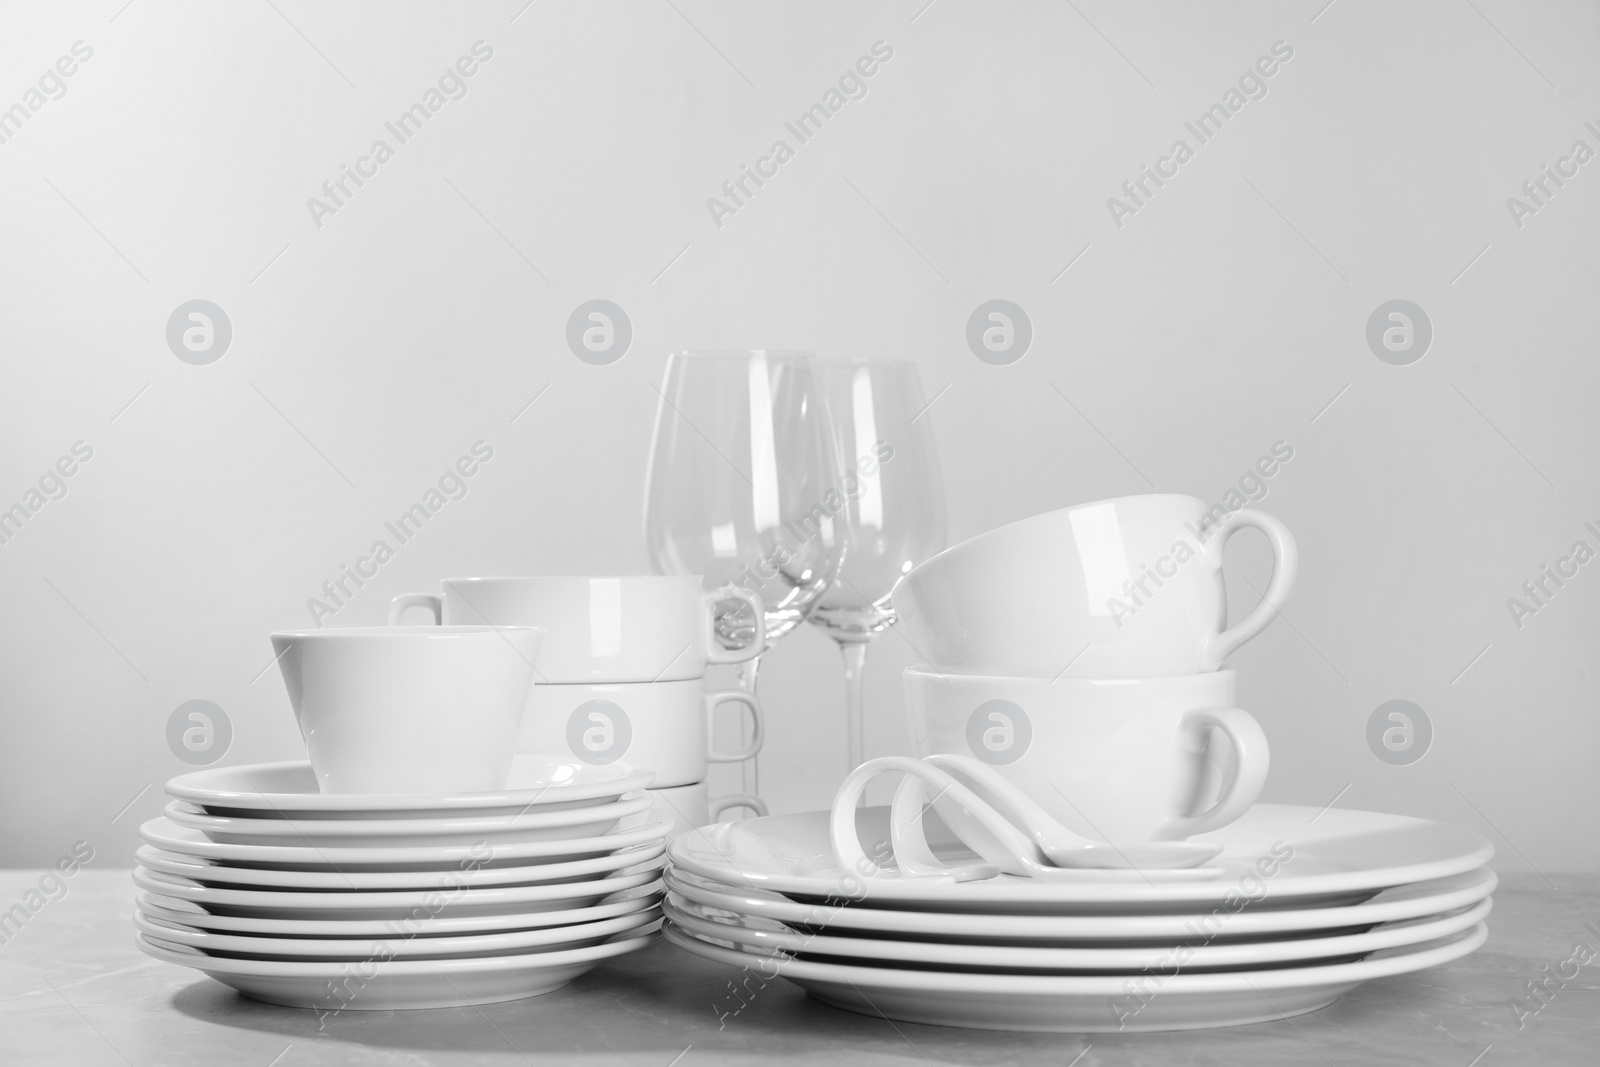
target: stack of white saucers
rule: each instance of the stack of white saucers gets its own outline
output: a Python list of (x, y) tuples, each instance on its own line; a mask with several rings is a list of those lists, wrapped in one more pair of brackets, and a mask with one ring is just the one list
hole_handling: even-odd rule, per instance
[[(912, 1022), (994, 1029), (1048, 1031), (1141, 1031), (1215, 1027), (1290, 1017), (1324, 1007), (1363, 981), (1421, 970), (1462, 957), (1483, 944), (1496, 876), (1486, 866), (1493, 846), (1472, 831), (1416, 818), (1370, 812), (1259, 804), (1232, 825), (1192, 839), (1220, 844), (1224, 851), (1205, 869), (1173, 871), (1080, 870), (1065, 880), (1045, 882), (1008, 875), (968, 882), (881, 874), (868, 879), (835, 866), (827, 812), (764, 818), (703, 828), (678, 838), (669, 849), (667, 938), (697, 955), (747, 969), (754, 979), (786, 978), (824, 1002), (856, 1012)], [(889, 867), (889, 809), (868, 807), (856, 813), (860, 840)], [(929, 812), (926, 826), (935, 854), (952, 865), (974, 860)]]
[(136, 871), (138, 943), (149, 956), (195, 968), (259, 1001), (329, 1010), (379, 1010), (489, 1003), (532, 996), (558, 988), (603, 961), (646, 947), (657, 935), (667, 823), (648, 823), (650, 773), (618, 764), (599, 768), (543, 756), (518, 756), (505, 791), (444, 796), (320, 794), (309, 762), (296, 762), (209, 769), (172, 779), (165, 816), (144, 824)]

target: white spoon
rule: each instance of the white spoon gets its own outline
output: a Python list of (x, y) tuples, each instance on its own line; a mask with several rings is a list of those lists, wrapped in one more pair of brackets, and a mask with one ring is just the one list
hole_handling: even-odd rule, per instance
[(1186, 841), (1155, 841), (1114, 845), (1087, 839), (1061, 824), (1029, 796), (991, 767), (974, 758), (952, 754), (936, 754), (924, 758), (923, 762), (943, 769), (960, 780), (1030, 838), (1047, 861), (1060, 868), (1139, 869), (1174, 869), (1198, 867), (1223, 851), (1220, 844)]

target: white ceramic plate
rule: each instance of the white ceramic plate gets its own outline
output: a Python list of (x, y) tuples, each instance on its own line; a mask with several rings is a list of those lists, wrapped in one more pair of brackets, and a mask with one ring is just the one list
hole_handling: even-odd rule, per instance
[(1451, 913), (1383, 925), (1361, 934), (1198, 945), (1181, 950), (1169, 945), (1083, 948), (979, 945), (802, 934), (785, 928), (771, 929), (710, 918), (690, 902), (669, 896), (664, 912), (674, 923), (700, 939), (759, 955), (796, 954), (823, 962), (867, 964), (873, 961), (934, 967), (946, 971), (1001, 969), (1009, 972), (1090, 973), (1158, 973), (1179, 963), (1185, 973), (1256, 968), (1271, 964), (1352, 961), (1374, 952), (1432, 941), (1462, 932), (1487, 918), (1493, 899)]
[(865, 1015), (931, 1025), (1036, 1032), (1135, 1032), (1213, 1028), (1281, 1019), (1317, 1010), (1364, 981), (1422, 970), (1461, 958), (1481, 946), (1488, 936), (1484, 923), (1449, 939), (1382, 952), (1355, 963), (1202, 974), (1058, 976), (908, 970), (762, 958), (707, 943), (668, 922), (666, 937), (694, 954), (741, 969), (758, 978), (784, 977), (825, 1003)]
[[(394, 920), (329, 920), (289, 919), (211, 914), (192, 902), (156, 893), (140, 893), (135, 897), (139, 908), (145, 915), (199, 931), (291, 938), (357, 938), (380, 939), (394, 935)], [(484, 933), (500, 933), (575, 924), (628, 915), (655, 907), (661, 894), (659, 888), (647, 887), (617, 895), (613, 900), (584, 908), (484, 916), (437, 915), (420, 923), (418, 938)]]
[(135, 936), (143, 952), (163, 962), (194, 968), (252, 998), (274, 1004), (325, 1010), (387, 1010), (477, 1005), (521, 999), (556, 990), (603, 961), (642, 949), (657, 939), (654, 931), (636, 937), (631, 931), (615, 941), (591, 947), (517, 955), (461, 959), (342, 962), (292, 962), (218, 958), (141, 932)]
[[(365, 890), (434, 889), (440, 884), (441, 872), (378, 872), (358, 870), (326, 871), (269, 870), (227, 866), (145, 846), (137, 848), (134, 859), (150, 871), (181, 877), (219, 888), (289, 889), (334, 891), (358, 889)], [(473, 887), (527, 885), (587, 880), (655, 859), (665, 852), (665, 842), (638, 847), (594, 859), (457, 872), (451, 883)]]
[(298, 761), (209, 768), (176, 777), (166, 784), (168, 795), (202, 805), (210, 814), (307, 819), (371, 819), (432, 814), (465, 817), (611, 801), (627, 792), (645, 787), (655, 780), (653, 772), (634, 769), (622, 762), (596, 767), (554, 755), (518, 755), (514, 759), (507, 790), (493, 793), (469, 793), (444, 796), (415, 795), (321, 794), (308, 761)]
[(664, 840), (672, 825), (664, 821), (596, 837), (497, 845), (475, 844), (372, 848), (242, 845), (213, 842), (199, 831), (180, 826), (163, 817), (142, 824), (139, 834), (148, 845), (176, 854), (244, 866), (286, 870), (333, 871), (352, 869), (371, 871), (443, 871), (488, 869), (597, 858), (623, 849)]
[(134, 868), (133, 881), (140, 889), (192, 902), (216, 913), (253, 914), (263, 917), (312, 919), (395, 919), (432, 915), (504, 915), (591, 906), (614, 893), (659, 882), (660, 859), (647, 862), (639, 872), (614, 874), (598, 880), (532, 886), (461, 889), (444, 885), (428, 890), (321, 892), (301, 891), (218, 889), (182, 878)]
[(656, 909), (592, 922), (522, 931), (437, 937), (415, 937), (401, 932), (379, 939), (282, 938), (253, 935), (220, 934), (198, 930), (141, 913), (134, 914), (137, 928), (161, 940), (193, 948), (214, 956), (266, 960), (334, 960), (357, 961), (386, 958), (403, 959), (488, 957), (575, 948), (602, 943), (613, 936), (652, 923), (660, 916)]
[[(834, 866), (826, 811), (752, 819), (704, 827), (678, 837), (668, 849), (673, 865), (714, 881), (816, 900), (854, 898), (877, 908), (1056, 914), (1131, 914), (1221, 906), (1259, 882), (1268, 888), (1254, 910), (1356, 903), (1385, 888), (1462, 873), (1483, 866), (1493, 854), (1493, 845), (1470, 830), (1412, 817), (1350, 810), (1259, 804), (1230, 826), (1192, 839), (1223, 844), (1224, 852), (1212, 863), (1225, 871), (1220, 880), (1173, 883), (1038, 881), (1006, 875), (983, 881), (952, 883), (937, 879), (878, 877), (869, 881)], [(865, 849), (888, 840), (888, 807), (860, 808), (856, 818)], [(936, 840), (938, 827), (929, 819), (930, 845), (958, 863), (976, 859), (953, 839)], [(1273, 875), (1264, 878), (1262, 863), (1273, 867)]]
[(425, 847), (486, 840), (491, 846), (598, 836), (610, 832), (622, 818), (647, 810), (654, 801), (644, 793), (613, 802), (552, 811), (540, 810), (471, 817), (386, 818), (377, 820), (244, 818), (209, 815), (189, 802), (174, 800), (165, 807), (164, 815), (176, 824), (202, 832), (209, 840), (224, 843), (278, 847), (288, 845), (322, 848)]
[(1379, 923), (1409, 920), (1471, 906), (1490, 896), (1499, 882), (1493, 871), (1484, 868), (1461, 875), (1384, 890), (1364, 903), (1324, 908), (1257, 910), (1249, 903), (1236, 912), (1205, 913), (1118, 915), (1036, 915), (956, 913), (881, 909), (855, 904), (843, 907), (799, 903), (777, 894), (722, 886), (670, 868), (666, 875), (667, 888), (698, 907), (707, 916), (749, 922), (759, 918), (800, 930), (916, 937), (925, 940), (957, 939), (1038, 945), (1168, 944), (1208, 939), (1214, 943), (1319, 932), (1358, 933)]

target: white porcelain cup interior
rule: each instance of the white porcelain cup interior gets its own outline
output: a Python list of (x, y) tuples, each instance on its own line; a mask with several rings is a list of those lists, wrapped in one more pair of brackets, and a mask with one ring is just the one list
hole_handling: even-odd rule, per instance
[(1243, 814), (1258, 798), (1268, 771), (1270, 756), (1266, 739), (1254, 717), (1235, 707), (1235, 672), (1228, 670), (1185, 676), (1119, 680), (954, 676), (919, 667), (906, 670), (904, 680), (915, 754), (950, 753), (974, 757), (994, 767), (1062, 824), (1087, 838), (1117, 844), (1181, 839), (1225, 826)]
[[(764, 739), (762, 706), (754, 695), (740, 690), (708, 690), (702, 677), (675, 681), (536, 685), (531, 692), (516, 750), (523, 753), (566, 752), (584, 763), (603, 765), (625, 760), (629, 765), (654, 771), (658, 788), (703, 782), (711, 763), (744, 761), (760, 752)], [(731, 752), (717, 749), (713, 735), (714, 714), (724, 704), (747, 709), (751, 725), (748, 744)]]
[(436, 795), (497, 790), (506, 785), (544, 631), (533, 627), (429, 626), (332, 628), (274, 633), (271, 640), (320, 790), (325, 793), (421, 794)]
[[(559, 684), (691, 679), (703, 675), (707, 665), (739, 663), (759, 655), (765, 643), (765, 615), (758, 595), (736, 586), (706, 591), (699, 575), (644, 575), (616, 577), (449, 578), (442, 583), (442, 595), (410, 594), (394, 598), (389, 611), (388, 623), (397, 625), (408, 610), (419, 607), (430, 612), (436, 624), (534, 625), (548, 631), (538, 666), (540, 682)], [(754, 629), (740, 633), (737, 645), (725, 645), (717, 634), (719, 606), (735, 601), (746, 606), (737, 617), (750, 622)]]
[[(1117, 498), (1048, 512), (994, 529), (953, 547), (912, 569), (896, 586), (892, 602), (907, 640), (935, 669), (964, 674), (1082, 678), (1122, 678), (1194, 674), (1218, 669), (1233, 651), (1260, 632), (1274, 619), (1291, 590), (1298, 562), (1294, 539), (1278, 519), (1248, 508), (1208, 507), (1197, 498), (1166, 493)], [(1261, 600), (1230, 628), (1222, 570), (1224, 544), (1246, 526), (1265, 533), (1273, 552), (1273, 573)]]

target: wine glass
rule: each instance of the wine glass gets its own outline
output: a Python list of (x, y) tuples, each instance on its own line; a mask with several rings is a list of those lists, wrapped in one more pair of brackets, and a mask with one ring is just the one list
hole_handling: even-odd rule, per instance
[(830, 411), (847, 503), (844, 509), (846, 552), (838, 578), (822, 597), (809, 619), (837, 641), (844, 661), (847, 696), (847, 748), (850, 771), (862, 763), (864, 746), (863, 673), (868, 642), (894, 621), (890, 595), (900, 576), (945, 547), (947, 535), (944, 493), (936, 450), (916, 365), (909, 361), (854, 361), (820, 364), (820, 372)]
[[(813, 359), (806, 352), (756, 351), (679, 352), (669, 356), (656, 418), (647, 476), (644, 536), (654, 566), (659, 573), (701, 575), (708, 590), (737, 584), (759, 595), (764, 607), (767, 648), (798, 626), (837, 577), (844, 545), (843, 494), (837, 486), (838, 469), (826, 403)], [(747, 641), (755, 625), (748, 606), (731, 600), (719, 607), (715, 626), (719, 640), (733, 647)], [(754, 693), (760, 656), (739, 665), (741, 685)], [(747, 792), (759, 792), (759, 767), (752, 767)]]

